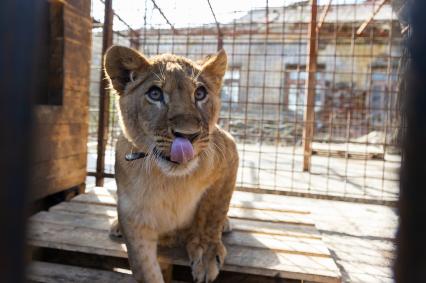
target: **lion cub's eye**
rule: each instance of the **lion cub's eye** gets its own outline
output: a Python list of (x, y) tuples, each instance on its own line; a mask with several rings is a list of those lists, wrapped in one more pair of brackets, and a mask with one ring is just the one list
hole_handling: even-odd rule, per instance
[(205, 99), (207, 95), (207, 91), (204, 86), (200, 86), (196, 89), (195, 94), (195, 99), (196, 101), (200, 101)]
[(149, 88), (149, 89), (146, 93), (146, 94), (148, 97), (150, 99), (154, 101), (162, 101), (163, 99), (163, 92), (160, 88), (156, 86), (153, 86)]

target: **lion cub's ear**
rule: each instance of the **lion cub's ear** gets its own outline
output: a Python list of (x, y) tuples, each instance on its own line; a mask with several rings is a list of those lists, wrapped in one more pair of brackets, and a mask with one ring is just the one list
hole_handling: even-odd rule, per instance
[(121, 95), (126, 85), (131, 79), (131, 71), (143, 71), (148, 69), (151, 65), (148, 59), (141, 54), (137, 51), (130, 48), (125, 47), (121, 46), (112, 46), (106, 53), (105, 60), (104, 64), (106, 72), (110, 79), (115, 90)]
[(203, 76), (207, 78), (214, 84), (216, 88), (220, 88), (222, 81), (224, 75), (227, 69), (227, 57), (226, 52), (222, 48), (218, 53), (208, 58), (207, 60), (203, 62), (202, 66), (202, 70), (201, 72)]

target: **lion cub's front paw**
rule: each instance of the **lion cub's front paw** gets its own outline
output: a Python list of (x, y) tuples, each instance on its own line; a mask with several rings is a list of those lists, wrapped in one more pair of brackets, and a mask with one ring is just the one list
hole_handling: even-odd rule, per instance
[(202, 245), (196, 242), (189, 242), (187, 245), (187, 250), (190, 260), (193, 278), (196, 283), (200, 283), (211, 282), (216, 279), (223, 264), (226, 254), (226, 249), (222, 242), (213, 242)]
[(121, 232), (120, 223), (119, 225), (118, 219), (115, 219), (111, 226), (109, 234), (110, 236), (113, 240), (122, 240), (123, 236)]

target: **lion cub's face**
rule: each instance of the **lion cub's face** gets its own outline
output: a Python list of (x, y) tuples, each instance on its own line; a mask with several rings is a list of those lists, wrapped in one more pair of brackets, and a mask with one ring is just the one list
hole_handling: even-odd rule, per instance
[[(209, 142), (209, 135), (217, 122), (220, 108), (220, 90), (222, 79), (227, 67), (227, 58), (223, 50), (199, 64), (182, 57), (168, 54), (156, 56), (148, 59), (136, 51), (125, 47), (113, 46), (107, 53), (105, 61), (105, 67), (114, 88), (120, 96), (119, 101), (119, 109), (121, 125), (125, 136), (137, 149), (148, 153), (147, 161), (154, 161), (163, 172), (170, 175), (185, 175), (192, 171), (197, 165), (200, 157), (208, 154)], [(171, 150), (177, 138), (186, 142), (186, 146), (193, 149), (191, 158), (176, 161), (176, 152)]]

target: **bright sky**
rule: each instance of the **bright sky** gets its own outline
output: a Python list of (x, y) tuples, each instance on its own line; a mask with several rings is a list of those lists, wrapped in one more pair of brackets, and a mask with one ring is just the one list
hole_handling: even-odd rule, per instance
[[(207, 0), (156, 0), (157, 5), (160, 7), (166, 16), (175, 27), (186, 27), (189, 25), (198, 25), (203, 24), (215, 22), (208, 6)], [(113, 0), (113, 8), (117, 14), (127, 22), (132, 28), (136, 29), (144, 26), (145, 7), (146, 8), (147, 22), (147, 26), (166, 26), (166, 22), (156, 9), (154, 8), (151, 0)], [(244, 15), (249, 10), (254, 8), (265, 7), (267, 0), (210, 0), (219, 22), (224, 23), (229, 22)], [(92, 0), (93, 9), (93, 15), (95, 19), (103, 21), (104, 5), (100, 0)], [(269, 0), (269, 7), (277, 7), (291, 4), (302, 0)], [(332, 4), (339, 3), (349, 3), (364, 2), (364, 0), (332, 0)], [(114, 26), (115, 30), (128, 29), (120, 22), (115, 19)], [(329, 0), (318, 0), (319, 4), (327, 4)]]

